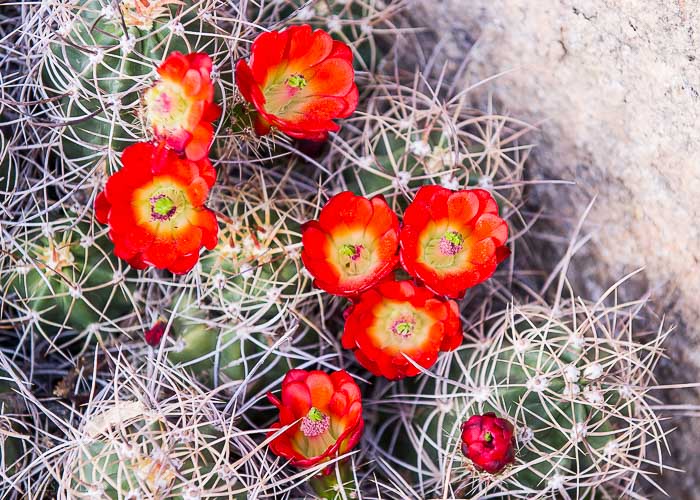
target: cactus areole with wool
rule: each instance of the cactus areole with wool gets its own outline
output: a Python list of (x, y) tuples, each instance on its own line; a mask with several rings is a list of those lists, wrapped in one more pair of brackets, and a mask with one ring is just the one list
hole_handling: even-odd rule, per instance
[(461, 320), (456, 302), (438, 297), (428, 290), (409, 281), (385, 281), (361, 295), (358, 302), (349, 309), (342, 338), (342, 347), (353, 350), (359, 363), (376, 375), (396, 379), (417, 375), (421, 371), (414, 363), (426, 369), (431, 367), (436, 361), (440, 351), (452, 351), (462, 343)]
[(304, 224), (302, 235), (303, 243), (302, 258), (305, 266), (315, 280), (315, 285), (330, 293), (343, 296), (354, 296), (375, 285), (389, 274), (398, 263), (398, 245), (399, 225), (397, 217), (381, 196), (375, 197), (370, 200), (349, 192), (343, 192), (331, 198), (321, 211), (319, 219)]
[(507, 420), (496, 417), (495, 413), (490, 412), (483, 415), (474, 415), (462, 424), (462, 451), (465, 456), (472, 461), (477, 468), (491, 474), (495, 474), (503, 470), (506, 466), (514, 461), (514, 448), (515, 442), (513, 425)]
[(309, 25), (289, 27), (281, 31), (272, 31), (259, 35), (252, 44), (249, 61), (241, 59), (236, 66), (236, 82), (243, 98), (255, 108), (255, 130), (260, 135), (265, 135), (274, 127), (292, 138), (324, 141), (330, 131), (338, 131), (340, 126), (332, 120), (350, 116), (356, 109), (358, 102), (358, 90), (355, 83), (351, 49), (344, 43), (334, 40), (323, 30), (313, 30)]
[(115, 244), (115, 255), (125, 260), (134, 268), (143, 269), (150, 265), (176, 273), (186, 273), (197, 263), (201, 246), (211, 249), (217, 245), (218, 226), (214, 213), (204, 206), (210, 189), (215, 180), (215, 172), (209, 160), (205, 158), (197, 162), (182, 158), (170, 150), (147, 143), (138, 143), (127, 148), (122, 155), (123, 168), (109, 178), (104, 191), (99, 194), (95, 202), (95, 214), (98, 221), (110, 227), (109, 237)]
[(480, 283), (492, 276), (498, 264), (510, 254), (505, 244), (508, 234), (507, 223), (499, 217), (497, 203), (489, 192), (481, 189), (453, 191), (439, 186), (423, 186), (405, 212), (400, 238), (401, 249), (400, 254), (402, 265), (410, 275), (423, 281), (426, 286), (438, 294), (453, 298), (461, 298), (467, 289)]
[(280, 399), (268, 392), (268, 398), (279, 410), (279, 421), (274, 424), (268, 436), (274, 436), (280, 429), (292, 424), (290, 428), (280, 434), (271, 441), (270, 446), (272, 451), (279, 456), (289, 459), (293, 465), (305, 468), (327, 461), (354, 448), (358, 443), (364, 427), (360, 389), (347, 372), (342, 370), (327, 374), (319, 370), (309, 371), (294, 368), (287, 373), (282, 383)]

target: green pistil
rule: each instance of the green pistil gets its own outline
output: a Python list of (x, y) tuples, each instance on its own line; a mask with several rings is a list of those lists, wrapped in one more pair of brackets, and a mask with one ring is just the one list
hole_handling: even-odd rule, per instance
[(484, 433), (483, 439), (488, 443), (492, 441), (493, 439), (493, 435), (489, 432), (488, 431)]
[(410, 334), (412, 332), (413, 326), (411, 323), (406, 322), (402, 322), (397, 325), (396, 328), (397, 333), (401, 335), (402, 336), (406, 336)]
[(413, 333), (415, 329), (415, 318), (403, 316), (395, 320), (390, 327), (390, 331), (395, 334), (403, 338), (409, 338)]
[(355, 256), (357, 252), (356, 248), (358, 248), (354, 245), (347, 244), (343, 244), (340, 250), (340, 253), (344, 256), (351, 257), (351, 258)]
[(287, 79), (286, 84), (291, 87), (301, 90), (308, 84), (304, 76), (300, 74), (293, 74)]
[(316, 407), (312, 407), (309, 411), (307, 415), (307, 418), (312, 422), (319, 422), (324, 419), (324, 414), (318, 409)]
[(156, 200), (153, 206), (153, 211), (159, 215), (163, 216), (167, 216), (175, 206), (174, 202), (169, 198), (169, 197), (165, 196)]
[(463, 244), (464, 240), (463, 236), (459, 233), (455, 231), (449, 231), (444, 236), (447, 241), (456, 246), (461, 245)]

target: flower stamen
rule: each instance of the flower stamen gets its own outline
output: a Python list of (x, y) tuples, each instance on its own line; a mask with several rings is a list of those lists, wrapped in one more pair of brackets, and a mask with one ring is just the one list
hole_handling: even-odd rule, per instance
[(177, 210), (177, 207), (172, 199), (164, 194), (161, 193), (150, 198), (149, 200), (151, 204), (151, 219), (155, 221), (167, 221), (174, 215)]
[(362, 250), (364, 249), (363, 245), (358, 245), (344, 244), (340, 250), (341, 255), (348, 257), (353, 261), (355, 261), (359, 259), (361, 255)]
[(287, 86), (301, 90), (305, 87), (308, 83), (305, 78), (302, 74), (291, 74), (287, 79), (285, 83)]
[(415, 327), (415, 318), (406, 316), (398, 319), (393, 322), (391, 328), (390, 327), (391, 332), (403, 338), (407, 338), (412, 335)]
[(458, 253), (462, 250), (464, 241), (464, 237), (459, 232), (455, 231), (449, 231), (440, 239), (439, 248), (440, 252), (444, 255), (448, 256), (452, 256)]
[(317, 407), (312, 407), (307, 414), (301, 421), (300, 429), (305, 437), (316, 437), (326, 432), (330, 426), (330, 417), (322, 412)]

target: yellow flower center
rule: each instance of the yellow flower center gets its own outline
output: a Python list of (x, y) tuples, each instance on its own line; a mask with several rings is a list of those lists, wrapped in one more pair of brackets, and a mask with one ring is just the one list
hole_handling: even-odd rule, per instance
[(184, 128), (187, 124), (188, 116), (191, 102), (189, 98), (185, 95), (181, 86), (175, 83), (166, 81), (160, 81), (146, 92), (144, 96), (144, 100), (146, 107), (146, 117), (152, 127), (164, 131), (174, 131)]
[(295, 88), (301, 90), (308, 84), (304, 76), (300, 74), (293, 74), (287, 78), (285, 83), (290, 87)]
[(338, 259), (342, 269), (348, 276), (357, 276), (365, 273), (371, 264), (371, 253), (363, 245), (347, 244), (343, 244), (338, 249), (339, 258)]
[(414, 316), (410, 316), (406, 315), (408, 316), (403, 316), (394, 321), (391, 326), (390, 329), (392, 333), (401, 337), (406, 338), (410, 337), (413, 333), (416, 325), (416, 321)]
[(327, 431), (330, 426), (330, 417), (322, 412), (316, 407), (312, 407), (307, 414), (302, 420), (300, 428), (305, 437), (316, 437), (321, 435)]

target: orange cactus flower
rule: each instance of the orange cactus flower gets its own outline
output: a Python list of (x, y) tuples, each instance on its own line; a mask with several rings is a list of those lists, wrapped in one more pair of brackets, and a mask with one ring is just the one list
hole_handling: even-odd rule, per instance
[(360, 389), (347, 372), (342, 370), (327, 374), (319, 370), (309, 371), (294, 368), (286, 374), (281, 386), (281, 400), (268, 392), (268, 398), (279, 410), (279, 421), (273, 424), (269, 437), (276, 434), (278, 429), (293, 425), (270, 442), (270, 448), (276, 455), (289, 459), (293, 465), (303, 468), (307, 468), (327, 461), (354, 448), (358, 443), (364, 427)]
[(236, 66), (236, 81), (243, 98), (257, 110), (255, 125), (258, 135), (266, 135), (273, 126), (292, 138), (322, 141), (326, 139), (329, 131), (339, 131), (339, 125), (332, 120), (352, 115), (358, 104), (358, 90), (354, 80), (351, 50), (345, 43), (333, 40), (329, 34), (321, 30), (312, 31), (309, 25), (289, 27), (281, 31), (274, 31), (260, 34), (253, 43), (249, 62), (241, 59)]
[(184, 55), (178, 52), (172, 52), (159, 67), (157, 71), (161, 79), (144, 94), (145, 116), (157, 139), (165, 142), (168, 147), (179, 153), (184, 153), (189, 159), (197, 161), (207, 156), (213, 139), (214, 132), (212, 123), (220, 116), (220, 107), (213, 103), (214, 89), (211, 79), (212, 61), (206, 53), (195, 53)]
[(189, 271), (198, 261), (201, 246), (212, 249), (217, 245), (218, 226), (214, 213), (203, 206), (215, 179), (215, 171), (207, 158), (195, 162), (179, 156), (171, 150), (148, 143), (137, 143), (125, 149), (122, 156), (123, 168), (109, 178), (104, 191), (99, 194), (95, 202), (95, 214), (98, 221), (109, 226), (109, 236), (115, 246), (114, 254), (125, 260), (134, 268), (143, 269), (150, 265), (179, 274)]
[(361, 295), (358, 302), (349, 309), (341, 341), (344, 348), (353, 350), (359, 363), (374, 374), (394, 380), (417, 375), (421, 371), (406, 358), (428, 370), (436, 361), (440, 351), (452, 351), (461, 344), (463, 336), (458, 308), (456, 302), (437, 297), (430, 291), (409, 281), (385, 281)]
[(438, 186), (423, 186), (405, 212), (400, 237), (400, 256), (403, 267), (412, 276), (422, 281), (426, 286), (437, 294), (453, 298), (461, 298), (467, 289), (480, 283), (492, 276), (498, 264), (510, 254), (505, 244), (508, 236), (508, 227), (505, 221), (499, 217), (497, 203), (488, 191), (478, 189), (454, 191)]
[(381, 195), (370, 200), (349, 192), (343, 192), (332, 197), (322, 209), (318, 220), (309, 221), (303, 226), (302, 235), (303, 247), (301, 257), (306, 268), (315, 279), (315, 285), (332, 294), (343, 296), (354, 296), (373, 286), (387, 276), (398, 263), (398, 243), (399, 227), (398, 218)]

